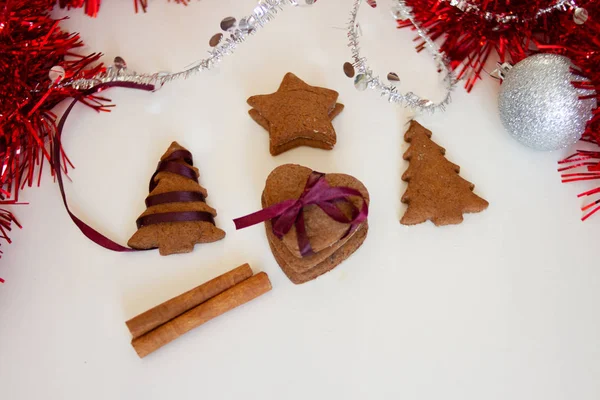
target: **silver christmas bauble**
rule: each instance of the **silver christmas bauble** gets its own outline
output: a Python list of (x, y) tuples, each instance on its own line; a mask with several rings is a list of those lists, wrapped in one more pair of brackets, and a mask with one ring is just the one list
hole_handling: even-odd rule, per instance
[(538, 54), (524, 59), (507, 72), (499, 92), (499, 112), (503, 125), (514, 138), (523, 144), (538, 150), (554, 150), (566, 147), (580, 139), (585, 129), (586, 124), (592, 116), (592, 110), (595, 106), (595, 100), (579, 100), (579, 96), (589, 94), (589, 91), (576, 89), (571, 82), (582, 79), (571, 72), (571, 62), (567, 57), (550, 54)]

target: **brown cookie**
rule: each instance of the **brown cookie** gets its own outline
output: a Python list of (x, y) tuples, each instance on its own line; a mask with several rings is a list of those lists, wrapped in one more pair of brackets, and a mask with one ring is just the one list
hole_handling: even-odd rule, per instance
[(278, 238), (274, 236), (270, 230), (269, 226), (266, 227), (270, 247), (277, 262), (288, 278), (295, 284), (299, 284), (307, 282), (314, 279), (323, 274), (330, 271), (354, 253), (362, 244), (366, 238), (368, 231), (368, 224), (366, 221), (357, 229), (351, 237), (321, 262), (304, 271), (299, 273), (294, 267), (298, 259), (289, 253), (286, 248), (281, 248)]
[[(268, 239), (275, 258), (286, 274), (295, 283), (304, 283), (332, 269), (354, 252), (364, 241), (368, 228), (367, 221), (362, 222), (356, 230), (349, 235), (345, 236), (349, 228), (348, 224), (337, 222), (327, 215), (318, 206), (312, 205), (304, 208), (303, 212), (307, 237), (310, 242), (313, 254), (302, 257), (299, 250), (296, 230), (295, 226), (280, 239), (273, 234), (271, 221), (267, 221), (265, 225)], [(299, 198), (304, 190), (308, 177), (313, 171), (308, 168), (297, 165), (289, 164), (276, 168), (267, 179), (262, 199), (263, 209), (272, 205), (286, 200)], [(344, 174), (326, 174), (324, 178), (331, 187), (345, 186), (358, 190), (365, 200), (358, 196), (351, 196), (349, 199), (356, 208), (361, 209), (363, 201), (369, 202), (369, 193), (362, 183), (355, 178)], [(346, 217), (351, 218), (352, 207), (340, 201), (336, 206)]]
[(288, 72), (284, 77), (278, 91), (295, 91), (300, 90), (309, 91), (324, 97), (334, 105), (339, 95), (336, 91), (330, 89), (312, 86), (307, 84), (302, 80), (292, 73)]
[[(275, 156), (284, 152), (301, 146), (305, 146), (329, 150), (333, 148), (333, 144), (317, 140), (313, 140), (305, 138), (299, 138), (290, 141), (278, 146), (274, 146), (273, 142), (270, 143), (270, 153)], [(268, 131), (270, 130), (269, 122), (254, 109), (248, 111), (251, 118)], [(330, 121), (344, 109), (344, 104), (337, 103), (329, 115)]]
[(305, 138), (298, 138), (285, 143), (285, 144), (274, 147), (271, 144), (269, 150), (271, 155), (275, 156), (298, 147), (304, 146), (326, 150), (330, 150), (333, 149), (333, 144), (331, 144), (317, 140), (313, 140)]
[(358, 230), (335, 242), (331, 245), (313, 254), (302, 257), (297, 249), (297, 244), (295, 251), (288, 246), (284, 239), (279, 239), (272, 231), (272, 223), (268, 220), (265, 225), (268, 239), (271, 243), (271, 248), (276, 248), (278, 253), (285, 262), (286, 266), (289, 270), (299, 274), (304, 273), (311, 269), (315, 266), (324, 262), (338, 250), (346, 244)]
[(253, 96), (248, 99), (248, 104), (254, 108), (249, 111), (250, 116), (260, 125), (270, 132), (270, 150), (272, 155), (276, 155), (293, 148), (303, 145), (327, 149), (332, 148), (336, 142), (336, 133), (330, 121), (342, 111), (343, 105), (337, 103), (338, 93), (329, 89), (310, 86), (291, 73), (287, 73), (284, 78), (277, 92), (267, 95), (261, 95)]
[[(304, 190), (308, 177), (313, 171), (309, 168), (294, 164), (285, 164), (274, 169), (267, 178), (262, 197), (263, 208), (291, 199), (298, 199)], [(348, 229), (348, 224), (338, 222), (330, 218), (322, 209), (315, 205), (311, 205), (304, 208), (303, 212), (307, 236), (310, 240), (313, 251), (317, 253), (332, 246), (344, 236)], [(349, 175), (332, 173), (325, 175), (325, 179), (331, 187), (345, 186), (358, 190), (368, 203), (369, 199), (369, 194), (365, 186), (357, 179)], [(301, 258), (295, 225), (283, 238), (282, 241), (290, 252), (297, 258)], [(337, 206), (346, 217), (351, 217), (351, 207), (347, 204), (340, 202)], [(351, 195), (350, 199), (356, 208), (360, 209), (363, 204), (362, 198)]]
[(488, 202), (473, 193), (474, 185), (459, 176), (460, 167), (444, 158), (445, 150), (431, 140), (431, 132), (413, 120), (404, 137), (410, 146), (402, 158), (409, 161), (410, 165), (401, 178), (409, 184), (402, 198), (402, 202), (409, 205), (400, 222), (405, 225), (414, 225), (430, 220), (437, 226), (462, 223), (463, 219), (463, 214), (480, 212), (488, 208)]
[[(252, 109), (248, 111), (251, 118), (267, 131), (271, 130), (270, 129), (270, 125), (268, 121), (263, 117), (261, 115), (256, 109)], [(336, 103), (334, 109), (328, 114), (331, 121), (344, 110), (344, 105), (340, 103)]]
[[(156, 185), (149, 194), (149, 198), (156, 195), (181, 194), (186, 198), (176, 198), (177, 201), (163, 202), (159, 204), (150, 204), (137, 221), (148, 221), (149, 216), (172, 215), (182, 215), (182, 213), (191, 212), (201, 216), (202, 220), (173, 221), (143, 224), (131, 238), (127, 244), (131, 247), (137, 249), (150, 249), (158, 247), (161, 255), (191, 252), (195, 244), (213, 242), (221, 239), (225, 236), (225, 232), (215, 226), (213, 218), (217, 213), (213, 208), (207, 205), (203, 198), (207, 196), (207, 191), (197, 181), (199, 174), (198, 170), (182, 158), (172, 158), (173, 153), (178, 154), (187, 150), (181, 146), (177, 142), (173, 142), (165, 154), (161, 157), (161, 161), (167, 161), (182, 165), (184, 169), (192, 171), (196, 179), (163, 169), (155, 175), (153, 180)], [(191, 194), (196, 196), (192, 198), (187, 198)]]

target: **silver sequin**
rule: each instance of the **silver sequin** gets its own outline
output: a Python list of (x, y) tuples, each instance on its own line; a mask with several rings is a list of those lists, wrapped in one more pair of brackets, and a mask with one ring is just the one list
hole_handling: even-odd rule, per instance
[(210, 48), (211, 47), (216, 47), (221, 41), (223, 37), (223, 34), (221, 33), (215, 33), (217, 34), (213, 35), (209, 41)]
[(400, 79), (397, 73), (393, 72), (389, 72), (387, 76), (388, 81), (393, 82), (399, 82), (400, 80)]
[(122, 69), (127, 68), (127, 65), (125, 61), (122, 57), (118, 56), (116, 56), (113, 61), (114, 65), (117, 69)]
[(343, 65), (343, 70), (346, 76), (350, 78), (353, 78), (355, 74), (355, 70), (353, 65), (349, 62), (345, 62)]
[(220, 26), (223, 31), (228, 31), (232, 29), (236, 26), (236, 19), (233, 17), (226, 17), (221, 21)]
[(56, 83), (61, 82), (64, 77), (66, 73), (65, 69), (61, 66), (55, 66), (50, 69), (49, 74), (49, 78), (52, 83)]
[(366, 74), (357, 74), (354, 80), (354, 84), (357, 90), (362, 91), (363, 91), (368, 87), (369, 79)]
[(578, 25), (582, 25), (583, 24), (587, 21), (589, 16), (588, 12), (585, 8), (579, 7), (577, 8), (576, 8), (573, 14), (573, 18), (574, 22)]

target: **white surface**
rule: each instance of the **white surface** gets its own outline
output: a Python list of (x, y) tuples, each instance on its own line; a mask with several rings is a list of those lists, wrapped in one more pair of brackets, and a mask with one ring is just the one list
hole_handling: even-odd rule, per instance
[[(69, 219), (61, 203), (57, 185), (47, 178), (40, 188), (27, 189), (22, 196), (31, 205), (16, 209), (25, 229), (13, 233), (14, 245), (4, 245), (0, 274), (7, 282), (0, 287), (0, 399), (318, 399), (597, 400), (600, 396), (599, 242), (600, 216), (581, 224), (576, 196), (582, 185), (561, 185), (555, 162), (570, 152), (538, 153), (524, 148), (505, 134), (496, 112), (496, 83), (489, 78), (468, 95), (460, 88), (446, 113), (418, 118), (434, 132), (434, 141), (447, 148), (447, 157), (462, 167), (462, 176), (476, 184), (476, 192), (491, 202), (487, 212), (467, 216), (463, 225), (438, 228), (429, 223), (407, 228), (397, 222), (405, 209), (399, 200), (406, 186), (399, 178), (408, 165), (400, 158), (407, 145), (401, 140), (408, 114), (371, 94), (358, 93), (340, 68), (349, 58), (344, 29), (351, 0), (322, 0), (310, 8), (286, 9), (274, 22), (242, 46), (214, 72), (169, 85), (154, 94), (114, 88), (106, 93), (118, 105), (112, 113), (99, 115), (79, 105), (66, 125), (65, 148), (77, 167), (67, 188), (72, 209), (84, 220), (124, 244), (133, 232), (157, 159), (173, 139), (192, 150), (211, 204), (220, 212), (216, 223), (228, 233), (222, 242), (199, 246), (190, 254), (161, 258), (156, 251), (122, 255), (104, 250), (86, 239)], [(362, 180), (371, 192), (370, 233), (365, 243), (350, 259), (316, 281), (295, 287), (284, 275), (270, 253), (262, 225), (236, 232), (231, 219), (258, 210), (265, 177), (274, 167), (292, 161), (326, 172), (347, 172)], [(99, 17), (93, 21), (76, 9), (64, 26), (80, 32), (91, 50), (103, 50), (106, 62), (121, 54), (133, 69), (148, 71), (180, 68), (203, 54), (222, 17), (247, 15), (253, 7), (252, 0), (207, 0), (185, 7), (154, 0), (147, 14), (133, 15), (131, 1), (104, 1)], [(140, 361), (133, 350), (124, 320), (244, 262), (271, 276), (272, 292), (205, 325)], [(272, 158), (268, 152), (268, 135), (247, 116), (247, 96), (273, 92), (287, 71), (293, 71), (309, 83), (337, 89), (346, 109), (334, 122), (339, 138), (334, 151), (300, 148)], [(435, 75), (429, 59), (412, 51), (409, 32), (396, 32), (381, 5), (365, 23), (365, 51), (383, 76), (393, 69), (419, 93), (435, 89)]]

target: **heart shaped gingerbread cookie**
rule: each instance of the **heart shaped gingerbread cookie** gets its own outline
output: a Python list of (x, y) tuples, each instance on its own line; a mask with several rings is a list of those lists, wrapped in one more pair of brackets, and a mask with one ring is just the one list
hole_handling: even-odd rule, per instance
[[(281, 238), (274, 232), (273, 225), (278, 223), (278, 217), (265, 222), (268, 240), (276, 260), (290, 280), (297, 284), (309, 281), (334, 268), (347, 258), (363, 244), (368, 231), (367, 213), (369, 200), (369, 194), (365, 186), (354, 177), (343, 174), (320, 174), (300, 165), (286, 164), (277, 168), (268, 176), (262, 198), (263, 209), (293, 201), (303, 203), (293, 225)], [(308, 240), (310, 251), (303, 251), (300, 244)], [(330, 200), (338, 192), (343, 192), (347, 194)], [(301, 233), (298, 228), (298, 218), (302, 219)], [(315, 180), (322, 181), (314, 186), (310, 186)]]

